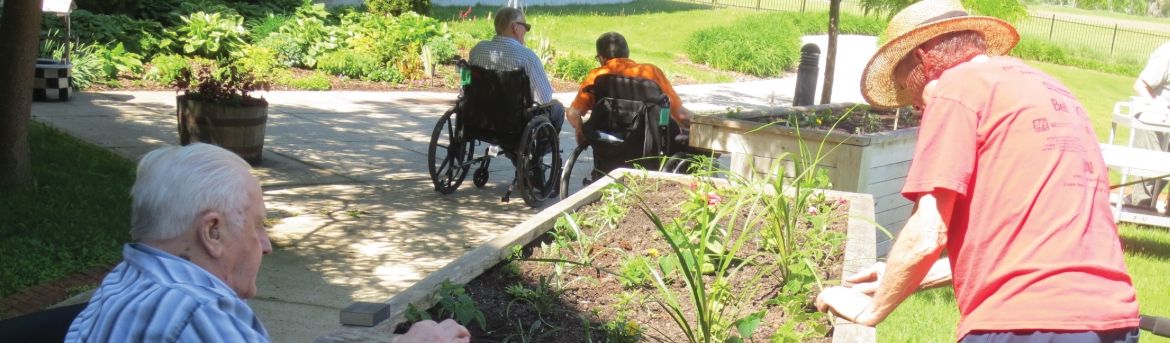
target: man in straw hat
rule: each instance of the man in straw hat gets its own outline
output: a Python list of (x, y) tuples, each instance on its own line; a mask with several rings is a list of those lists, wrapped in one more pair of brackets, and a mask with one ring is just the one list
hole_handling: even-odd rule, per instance
[(1121, 246), (1108, 201), (1108, 175), (1091, 123), (1082, 105), (1059, 81), (1013, 58), (1003, 57), (1018, 41), (1019, 35), (1010, 24), (995, 18), (968, 15), (957, 1), (929, 0), (916, 3), (896, 14), (887, 28), (888, 41), (873, 56), (862, 77), (862, 93), (873, 106), (890, 107), (912, 105), (924, 110), (915, 154), (902, 194), (917, 203), (914, 211), (891, 250), (883, 272), (858, 275), (853, 280), (879, 283), (870, 297), (863, 287), (829, 287), (817, 297), (817, 308), (863, 325), (877, 325), (920, 285), (945, 248), (948, 253), (960, 319), (956, 337), (963, 342), (1134, 342), (1138, 334), (1138, 308), (1135, 292), (1124, 263)]

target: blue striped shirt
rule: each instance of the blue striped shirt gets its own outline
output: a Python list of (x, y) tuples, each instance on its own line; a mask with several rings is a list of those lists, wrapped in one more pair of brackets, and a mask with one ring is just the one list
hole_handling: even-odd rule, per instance
[(469, 62), (474, 65), (494, 70), (508, 70), (522, 68), (528, 73), (534, 100), (541, 104), (551, 101), (553, 91), (539, 57), (532, 51), (513, 38), (498, 35), (489, 41), (482, 41), (472, 48), (469, 54)]
[(246, 303), (227, 285), (209, 272), (186, 260), (142, 244), (126, 244), (123, 250), (124, 260), (109, 273), (94, 294), (89, 304), (72, 323), (64, 342), (268, 342), (269, 338), (266, 330)]

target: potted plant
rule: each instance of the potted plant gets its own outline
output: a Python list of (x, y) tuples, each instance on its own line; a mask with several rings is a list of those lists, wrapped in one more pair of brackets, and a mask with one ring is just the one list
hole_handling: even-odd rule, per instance
[(217, 145), (234, 152), (253, 165), (259, 165), (262, 156), (268, 103), (263, 97), (254, 97), (250, 93), (257, 90), (267, 90), (268, 82), (260, 81), (251, 73), (230, 64), (215, 66), (202, 64), (182, 69), (173, 84), (177, 92), (177, 116), (180, 144), (186, 145), (192, 142), (200, 142)]

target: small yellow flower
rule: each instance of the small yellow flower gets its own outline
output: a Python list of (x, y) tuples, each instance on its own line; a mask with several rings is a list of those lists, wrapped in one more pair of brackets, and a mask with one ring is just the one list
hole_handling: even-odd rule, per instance
[(646, 255), (650, 256), (651, 257), (659, 257), (660, 255), (659, 251), (655, 248), (651, 248), (645, 251)]
[(625, 328), (625, 332), (630, 333), (639, 332), (640, 328), (637, 322), (636, 322), (632, 320), (627, 320), (626, 323)]

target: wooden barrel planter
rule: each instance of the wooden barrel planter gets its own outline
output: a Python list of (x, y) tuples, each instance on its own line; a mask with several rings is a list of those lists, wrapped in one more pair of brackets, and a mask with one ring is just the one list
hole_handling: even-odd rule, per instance
[(177, 118), (180, 144), (185, 145), (195, 142), (217, 145), (235, 153), (252, 165), (259, 165), (261, 161), (265, 136), (265, 128), (267, 120), (267, 102), (262, 99), (259, 104), (230, 104), (207, 102), (192, 99), (186, 95), (177, 95), (178, 113)]

